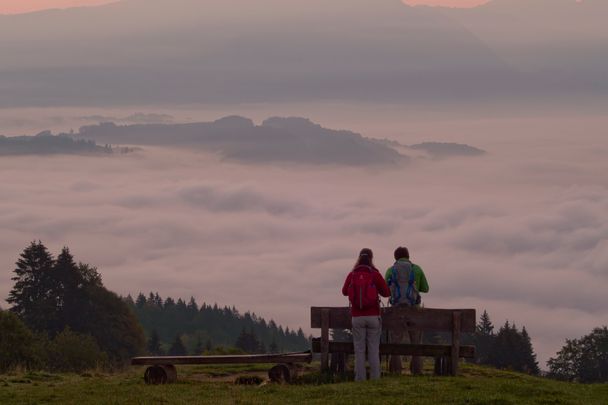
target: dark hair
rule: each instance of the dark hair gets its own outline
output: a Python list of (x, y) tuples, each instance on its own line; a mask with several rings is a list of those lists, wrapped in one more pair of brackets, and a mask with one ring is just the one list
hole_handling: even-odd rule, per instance
[(362, 265), (367, 266), (373, 267), (373, 254), (372, 250), (368, 248), (365, 248), (360, 251), (359, 256), (355, 264), (355, 267)]
[(369, 256), (370, 259), (373, 259), (373, 253), (371, 249), (367, 248), (364, 248), (360, 250), (359, 256), (365, 255)]
[(410, 258), (409, 251), (407, 248), (408, 247), (403, 247), (399, 246), (394, 252), (394, 256), (395, 260), (398, 260), (403, 258), (408, 259)]

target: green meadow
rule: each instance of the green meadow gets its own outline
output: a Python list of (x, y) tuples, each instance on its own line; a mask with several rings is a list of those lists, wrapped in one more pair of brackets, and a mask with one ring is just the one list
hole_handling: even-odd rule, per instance
[(384, 377), (381, 381), (357, 383), (337, 378), (332, 380), (318, 374), (314, 365), (306, 370), (294, 385), (263, 384), (258, 386), (235, 385), (238, 376), (264, 376), (268, 366), (253, 365), (249, 366), (191, 366), (178, 368), (178, 383), (161, 386), (147, 386), (142, 379), (144, 368), (137, 367), (121, 373), (107, 374), (94, 372), (81, 374), (17, 373), (0, 376), (0, 404), (7, 404), (327, 404), (496, 404), (608, 404), (608, 384), (587, 385), (562, 382), (478, 366), (464, 365), (459, 377), (438, 377), (427, 375), (414, 377), (409, 375)]

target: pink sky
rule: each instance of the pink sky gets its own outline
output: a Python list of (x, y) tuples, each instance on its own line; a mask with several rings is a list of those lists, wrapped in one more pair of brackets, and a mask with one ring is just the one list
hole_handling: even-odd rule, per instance
[[(95, 5), (113, 2), (117, 0), (8, 0), (0, 2), (0, 14), (10, 14), (27, 12), (52, 8), (62, 8), (78, 6)], [(466, 7), (475, 6), (487, 2), (487, 0), (404, 0), (405, 3), (412, 5), (419, 5), (423, 4), (430, 5), (438, 5), (458, 7)]]

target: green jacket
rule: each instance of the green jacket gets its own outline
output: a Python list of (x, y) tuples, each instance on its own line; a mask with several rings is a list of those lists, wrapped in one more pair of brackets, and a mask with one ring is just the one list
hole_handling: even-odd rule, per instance
[[(422, 268), (418, 265), (410, 262), (414, 270), (414, 278), (416, 289), (421, 293), (429, 293), (429, 286)], [(392, 266), (387, 269), (385, 275), (385, 279), (388, 283), (391, 273)], [(400, 259), (400, 261), (408, 261), (410, 260), (404, 259)]]

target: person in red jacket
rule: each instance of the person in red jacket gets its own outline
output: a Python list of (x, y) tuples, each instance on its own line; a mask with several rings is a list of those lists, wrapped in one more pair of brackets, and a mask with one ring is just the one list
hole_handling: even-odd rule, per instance
[(383, 297), (390, 297), (390, 290), (386, 282), (380, 273), (373, 265), (373, 252), (366, 248), (361, 251), (354, 267), (345, 280), (342, 290), (343, 295), (348, 296), (351, 302), (352, 329), (355, 357), (355, 381), (366, 380), (365, 360), (366, 346), (370, 368), (370, 379), (380, 379), (380, 364), (379, 347), (382, 330), (379, 295)]

